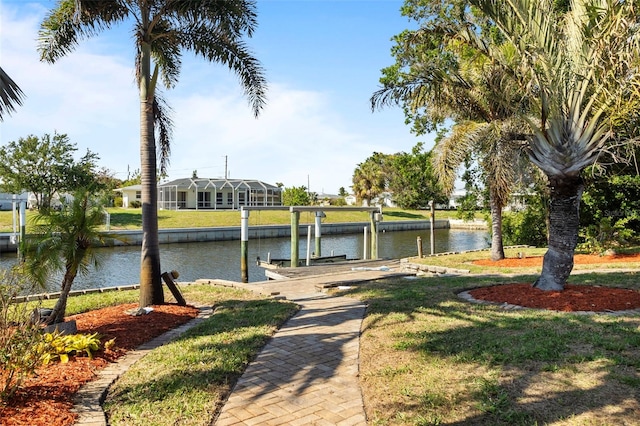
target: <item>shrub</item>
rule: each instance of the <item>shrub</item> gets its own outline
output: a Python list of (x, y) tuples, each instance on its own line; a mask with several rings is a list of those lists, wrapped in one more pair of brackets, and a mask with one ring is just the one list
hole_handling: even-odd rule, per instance
[(140, 201), (134, 200), (130, 202), (129, 205), (130, 208), (140, 208), (142, 205)]
[(123, 198), (120, 196), (116, 196), (115, 198), (114, 196), (113, 205), (115, 207), (123, 207)]
[(40, 325), (31, 320), (31, 314), (34, 304), (20, 303), (13, 303), (13, 298), (24, 293), (30, 287), (22, 277), (17, 272), (2, 270), (0, 274), (0, 401), (5, 401), (11, 398), (21, 385), (25, 379), (34, 374), (36, 368), (42, 364), (43, 346), (44, 339)]
[(47, 364), (52, 361), (58, 359), (63, 363), (68, 362), (70, 356), (86, 354), (91, 359), (95, 351), (99, 350), (100, 344), (100, 338), (98, 333), (90, 334), (82, 334), (66, 335), (58, 333), (46, 333), (42, 343), (43, 359), (43, 363)]
[(543, 247), (547, 245), (547, 230), (545, 214), (541, 209), (530, 206), (524, 210), (517, 212), (506, 212), (503, 216), (502, 225), (504, 245), (529, 245), (539, 247)]

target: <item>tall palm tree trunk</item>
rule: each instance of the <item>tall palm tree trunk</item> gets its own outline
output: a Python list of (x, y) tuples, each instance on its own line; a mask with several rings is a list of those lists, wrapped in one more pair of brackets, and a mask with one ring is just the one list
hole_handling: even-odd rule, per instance
[(491, 255), (491, 260), (496, 261), (504, 259), (505, 257), (503, 242), (502, 225), (502, 204), (499, 199), (494, 193), (493, 188), (490, 191), (490, 204), (492, 228)]
[(581, 177), (567, 177), (549, 176), (550, 199), (548, 251), (544, 254), (542, 273), (533, 286), (543, 290), (551, 290), (562, 291), (573, 268), (574, 263), (573, 259), (578, 237), (579, 219), (579, 208), (584, 186)]
[(139, 305), (142, 307), (164, 303), (164, 298), (161, 279), (160, 256), (158, 234), (157, 196), (157, 169), (156, 150), (154, 132), (153, 97), (153, 90), (150, 75), (151, 62), (150, 46), (144, 42), (142, 46), (140, 80), (140, 113), (141, 139), (140, 144), (141, 166), (141, 177), (142, 227), (143, 235), (142, 239), (140, 285)]

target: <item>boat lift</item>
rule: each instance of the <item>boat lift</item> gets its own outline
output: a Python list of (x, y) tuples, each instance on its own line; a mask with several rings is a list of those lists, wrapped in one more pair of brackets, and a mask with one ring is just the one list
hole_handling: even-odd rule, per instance
[[(250, 211), (273, 210), (290, 211), (291, 215), (291, 250), (290, 259), (291, 267), (297, 267), (299, 260), (299, 228), (300, 212), (315, 212), (315, 252), (317, 256), (321, 256), (321, 219), (325, 216), (323, 212), (352, 211), (370, 212), (370, 247), (371, 259), (378, 259), (378, 224), (382, 219), (382, 207), (328, 206), (241, 206), (241, 278), (243, 283), (248, 283), (248, 255), (249, 217)], [(365, 258), (367, 257), (366, 232), (365, 227)]]

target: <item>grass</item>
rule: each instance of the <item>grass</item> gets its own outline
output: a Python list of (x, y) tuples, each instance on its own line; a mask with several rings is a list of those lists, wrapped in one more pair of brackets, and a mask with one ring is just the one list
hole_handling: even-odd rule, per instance
[[(111, 425), (210, 425), (217, 410), (227, 396), (233, 384), (280, 324), (292, 315), (296, 309), (293, 303), (261, 298), (245, 291), (223, 289), (200, 285), (198, 298), (202, 302), (216, 306), (215, 313), (211, 318), (191, 329), (176, 340), (155, 350), (132, 366), (111, 388), (104, 405)], [(193, 288), (186, 287), (185, 295), (189, 300), (193, 299)]]
[[(184, 210), (177, 211), (167, 210), (160, 210), (158, 214), (159, 229), (193, 227), (215, 227), (240, 226), (240, 211)], [(110, 220), (110, 229), (115, 230), (134, 230), (141, 229), (142, 223), (142, 214), (140, 209), (109, 208)], [(291, 223), (290, 213), (286, 211), (251, 211), (249, 221), (249, 225), (258, 225), (281, 224), (287, 225)], [(428, 220), (431, 212), (424, 210), (405, 210), (394, 208), (384, 208), (384, 219), (391, 221), (408, 220)], [(369, 222), (369, 214), (365, 212), (327, 212), (324, 223)], [(13, 215), (11, 211), (0, 211), (0, 232), (12, 232)], [(315, 224), (314, 212), (303, 212), (300, 216), (300, 224)], [(436, 211), (436, 219), (442, 219), (455, 218), (456, 211)], [(36, 213), (28, 210), (27, 215), (27, 232), (29, 232), (31, 219)], [(483, 216), (478, 212), (478, 219)]]
[[(413, 280), (394, 279), (362, 284), (342, 294), (367, 301), (368, 307), (361, 338), (360, 375), (369, 425), (425, 425), (448, 424), (481, 425), (534, 425), (538, 424), (589, 425), (633, 424), (636, 420), (639, 393), (637, 373), (640, 366), (640, 321), (637, 315), (622, 316), (602, 315), (590, 316), (532, 310), (506, 311), (496, 306), (469, 304), (456, 297), (456, 293), (471, 287), (517, 281), (532, 282), (535, 276), (520, 276), (513, 278), (485, 276), (481, 277), (438, 277)], [(638, 274), (634, 273), (579, 274), (571, 279), (572, 283), (610, 285), (639, 289)]]
[[(366, 301), (368, 308), (363, 322), (360, 343), (360, 380), (369, 425), (435, 425), (442, 424), (487, 425), (603, 425), (636, 424), (640, 398), (640, 315), (584, 315), (534, 310), (506, 311), (497, 306), (471, 304), (456, 297), (457, 292), (474, 287), (511, 282), (533, 282), (536, 276), (527, 272), (513, 276), (495, 274), (494, 268), (485, 268), (482, 275), (427, 277), (412, 280), (396, 278), (356, 285), (338, 294)], [(121, 377), (110, 391), (106, 403), (111, 425), (163, 424), (208, 425), (237, 377), (279, 325), (296, 310), (292, 304), (269, 300), (245, 291), (201, 285), (181, 286), (187, 302), (216, 305), (215, 315), (174, 342), (153, 351)], [(640, 289), (638, 272), (583, 273), (570, 277), (571, 284), (600, 285)], [(69, 314), (99, 306), (137, 301), (137, 290), (74, 297), (69, 300)], [(486, 258), (488, 252), (463, 254), (426, 259), (458, 268), (477, 256)]]

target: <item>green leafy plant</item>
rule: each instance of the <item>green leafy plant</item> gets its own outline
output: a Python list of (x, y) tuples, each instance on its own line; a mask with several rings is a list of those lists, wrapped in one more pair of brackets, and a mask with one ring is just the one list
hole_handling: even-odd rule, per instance
[(45, 365), (57, 359), (62, 363), (67, 363), (71, 356), (76, 356), (85, 353), (89, 358), (93, 358), (93, 353), (100, 349), (100, 337), (98, 333), (88, 334), (65, 335), (57, 333), (46, 333), (44, 336), (42, 361)]
[(2, 270), (0, 274), (0, 402), (10, 399), (19, 388), (25, 379), (33, 375), (35, 370), (42, 362), (42, 335), (40, 326), (34, 323), (30, 318), (33, 306), (22, 303), (13, 303), (13, 298), (28, 289), (28, 284), (17, 272)]

